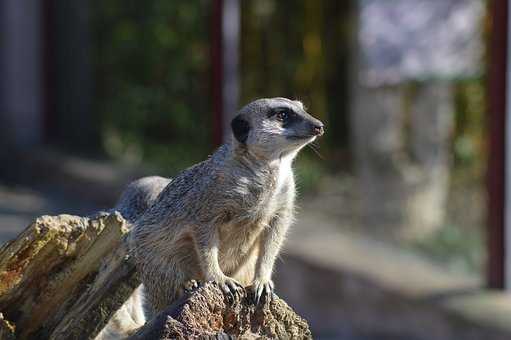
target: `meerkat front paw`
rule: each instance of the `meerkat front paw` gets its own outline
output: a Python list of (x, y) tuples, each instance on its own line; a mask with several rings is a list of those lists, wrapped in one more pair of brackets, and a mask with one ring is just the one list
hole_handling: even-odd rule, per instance
[(255, 280), (251, 288), (252, 292), (253, 301), (255, 305), (259, 305), (261, 301), (266, 302), (270, 302), (273, 297), (274, 284), (273, 284), (272, 280)]
[(232, 278), (227, 276), (223, 276), (222, 278), (215, 280), (211, 280), (216, 282), (226, 297), (229, 303), (233, 303), (237, 299), (239, 300), (243, 296), (244, 288), (239, 282)]

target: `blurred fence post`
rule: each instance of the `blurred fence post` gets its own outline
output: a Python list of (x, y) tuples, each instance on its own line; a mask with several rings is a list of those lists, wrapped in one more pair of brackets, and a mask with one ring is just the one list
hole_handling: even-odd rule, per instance
[[(488, 74), (489, 122), (489, 152), (487, 181), (488, 189), (488, 233), (487, 242), (488, 252), (487, 275), (487, 283), (490, 288), (505, 288), (505, 282), (505, 215), (505, 210), (508, 210), (507, 216), (509, 221), (509, 205), (505, 201), (505, 191), (509, 189), (510, 183), (505, 181), (505, 160), (506, 152), (505, 148), (506, 140), (505, 134), (506, 118), (506, 74), (507, 62), (508, 0), (491, 2), (491, 17), (492, 21), (491, 48)], [(508, 263), (508, 276), (510, 272)], [(508, 241), (510, 236), (508, 232)]]
[(507, 175), (511, 170), (511, 134), (508, 132), (511, 131), (511, 103), (508, 98), (511, 98), (511, 69), (509, 66), (511, 54), (511, 25), (510, 20), (511, 16), (510, 11), (509, 0), (502, 1), (507, 8), (503, 10), (506, 15), (504, 23), (506, 28), (505, 43), (501, 46), (504, 46), (506, 59), (503, 69), (506, 75), (506, 92), (504, 101), (506, 104), (505, 118), (506, 122), (503, 132), (505, 137), (504, 154), (502, 158), (505, 160), (505, 170), (502, 179), (505, 183), (504, 204), (505, 204), (504, 231), (505, 238), (503, 248), (504, 260), (503, 258), (505, 276), (504, 286), (507, 290), (511, 289), (511, 210), (511, 200), (505, 198), (511, 197), (511, 182), (507, 176)]
[(212, 65), (214, 128), (214, 143), (218, 145), (227, 140), (230, 135), (230, 130), (229, 125), (238, 108), (239, 90), (239, 77), (238, 73), (239, 57), (240, 23), (240, 5), (239, 0), (213, 0), (212, 27), (212, 36), (211, 59)]
[(52, 136), (58, 144), (72, 147), (73, 149), (90, 150), (94, 151), (100, 149), (101, 142), (98, 115), (93, 108), (92, 104), (93, 84), (93, 71), (91, 61), (90, 4), (88, 0), (70, 1), (60, 1), (52, 0), (52, 22), (48, 23), (48, 28), (55, 38), (53, 54), (48, 62), (53, 63), (55, 91), (54, 107), (48, 110), (54, 110), (54, 120), (51, 129)]
[(13, 0), (0, 1), (0, 72), (1, 76), (0, 83), (0, 142), (6, 145), (3, 150), (13, 150), (9, 147), (23, 148), (32, 147), (41, 143), (43, 138), (43, 103), (42, 80), (42, 66), (41, 59), (42, 55), (41, 30), (41, 3), (37, 1)]

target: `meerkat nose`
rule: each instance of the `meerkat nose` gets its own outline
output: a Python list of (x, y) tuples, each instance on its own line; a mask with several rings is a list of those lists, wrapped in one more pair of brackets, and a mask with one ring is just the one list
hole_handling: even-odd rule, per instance
[(314, 134), (318, 136), (322, 136), (324, 133), (324, 125), (321, 123), (317, 123), (313, 125), (313, 130)]

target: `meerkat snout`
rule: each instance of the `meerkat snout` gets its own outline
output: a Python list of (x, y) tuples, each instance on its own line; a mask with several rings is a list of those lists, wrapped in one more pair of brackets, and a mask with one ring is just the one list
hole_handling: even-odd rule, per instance
[(324, 133), (324, 125), (323, 123), (319, 121), (318, 123), (314, 123), (312, 124), (312, 128), (313, 134), (315, 134), (317, 136), (322, 136)]

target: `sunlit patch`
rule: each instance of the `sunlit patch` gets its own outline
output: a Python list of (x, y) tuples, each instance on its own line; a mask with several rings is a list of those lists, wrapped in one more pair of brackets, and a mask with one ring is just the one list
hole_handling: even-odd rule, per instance
[(299, 100), (295, 100), (293, 101), (301, 110), (306, 111), (307, 111), (307, 109), (305, 105)]
[(262, 131), (263, 131), (267, 133), (277, 134), (282, 135), (285, 130), (281, 125), (279, 122), (272, 120), (265, 120), (261, 122)]

